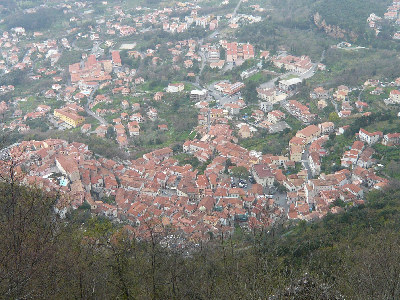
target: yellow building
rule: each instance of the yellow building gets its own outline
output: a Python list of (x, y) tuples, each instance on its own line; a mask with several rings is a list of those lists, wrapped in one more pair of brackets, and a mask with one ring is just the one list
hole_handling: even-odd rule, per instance
[(321, 131), (318, 126), (314, 125), (310, 125), (305, 128), (301, 130), (296, 133), (296, 137), (302, 138), (305, 139), (307, 144), (310, 143), (318, 137), (321, 133)]
[(62, 108), (64, 109), (55, 109), (54, 111), (54, 115), (57, 119), (58, 118), (63, 121), (69, 125), (73, 127), (76, 127), (84, 123), (85, 119), (84, 117), (79, 115), (74, 111), (70, 110), (66, 108)]

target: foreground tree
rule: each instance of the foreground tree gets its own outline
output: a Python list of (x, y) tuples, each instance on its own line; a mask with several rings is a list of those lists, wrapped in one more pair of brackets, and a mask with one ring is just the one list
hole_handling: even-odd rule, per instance
[(0, 183), (0, 293), (7, 298), (14, 299), (21, 299), (46, 297), (43, 288), (52, 275), (52, 267), (51, 262), (55, 255), (57, 234), (56, 218), (53, 213), (54, 204), (56, 203), (57, 197), (48, 195), (38, 188), (28, 188), (19, 184), (13, 180), (9, 183)]

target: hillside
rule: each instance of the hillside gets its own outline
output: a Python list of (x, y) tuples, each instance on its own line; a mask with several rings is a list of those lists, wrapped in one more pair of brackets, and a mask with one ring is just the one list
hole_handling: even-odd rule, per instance
[(394, 184), (390, 190), (382, 192), (370, 192), (366, 206), (353, 207), (338, 215), (330, 215), (321, 221), (309, 224), (301, 222), (297, 225), (271, 228), (267, 231), (242, 234), (238, 230), (233, 237), (227, 236), (213, 240), (206, 245), (199, 245), (198, 250), (189, 252), (183, 248), (170, 248), (154, 230), (147, 241), (137, 241), (126, 233), (120, 225), (114, 225), (105, 219), (91, 218), (83, 207), (67, 218), (68, 222), (54, 218), (52, 211), (55, 197), (39, 190), (2, 184), (0, 190), (0, 266), (2, 273), (0, 280), (0, 293), (7, 298), (66, 299), (74, 298), (129, 299), (351, 299), (395, 299), (400, 297), (398, 282), (400, 265), (398, 258), (400, 251), (399, 243), (400, 185)]
[(328, 1), (317, 1), (313, 6), (313, 14), (316, 25), (320, 27), (324, 27), (324, 30), (330, 35), (337, 38), (344, 38), (345, 36), (349, 36), (354, 40), (364, 34), (367, 28), (367, 18), (372, 13), (382, 16), (386, 10), (387, 6), (393, 1), (386, 0), (382, 1), (378, 0), (351, 0), (347, 1), (337, 0), (332, 0)]

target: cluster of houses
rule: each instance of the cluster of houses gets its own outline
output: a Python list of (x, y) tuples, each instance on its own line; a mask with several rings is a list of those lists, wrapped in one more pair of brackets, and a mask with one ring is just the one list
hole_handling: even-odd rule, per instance
[[(350, 205), (355, 205), (363, 203), (364, 192), (369, 189), (381, 189), (388, 185), (389, 180), (377, 175), (374, 168), (376, 161), (373, 157), (374, 151), (369, 145), (375, 141), (375, 137), (382, 137), (382, 133), (369, 133), (362, 129), (358, 135), (360, 140), (356, 140), (348, 151), (345, 151), (341, 160), (341, 166), (343, 169), (332, 174), (321, 173), (321, 158), (328, 153), (323, 147), (325, 142), (329, 139), (327, 135), (323, 135), (334, 131), (334, 126), (332, 122), (321, 123), (317, 126), (311, 125), (297, 132), (296, 136), (289, 143), (291, 160), (299, 161), (306, 150), (306, 159), (309, 166), (310, 173), (308, 175), (311, 179), (305, 180), (299, 176), (302, 172), (292, 176), (287, 176), (293, 180), (283, 185), (288, 189), (287, 200), (290, 205), (288, 215), (289, 219), (302, 219), (309, 220), (326, 215), (329, 211), (333, 213), (339, 212), (344, 209), (336, 206), (336, 201), (340, 200)], [(398, 143), (399, 134), (395, 133), (386, 135), (386, 141), (390, 140), (395, 143)]]
[[(191, 5), (192, 9), (189, 16), (185, 16), (184, 20), (182, 20), (178, 17), (164, 18), (162, 25), (163, 30), (168, 32), (175, 33), (180, 33), (185, 31), (192, 26), (199, 26), (206, 29), (212, 31), (218, 28), (220, 16), (216, 17), (212, 15), (199, 16), (198, 11), (194, 5), (195, 4), (187, 3), (183, 9), (187, 11)], [(172, 13), (172, 8), (167, 12)]]
[[(55, 40), (50, 39), (39, 42), (31, 42), (23, 47), (20, 45), (28, 39), (34, 38), (43, 35), (38, 32), (27, 34), (24, 28), (21, 27), (11, 28), (10, 32), (4, 31), (1, 36), (0, 39), (1, 54), (2, 58), (0, 61), (0, 70), (4, 73), (8, 73), (14, 70), (24, 70), (33, 66), (32, 56), (34, 55), (39, 58), (50, 61), (51, 66), (55, 65), (61, 56), (60, 49), (61, 45)], [(36, 79), (40, 78), (40, 75), (34, 75), (31, 79)]]
[[(2, 150), (8, 159), (0, 161), (1, 171), (6, 175), (9, 170), (10, 158), (16, 163), (15, 171), (24, 183), (39, 186), (48, 191), (61, 191), (61, 196), (56, 209), (62, 217), (70, 210), (89, 204), (92, 212), (125, 222), (138, 238), (149, 238), (149, 223), (162, 233), (169, 226), (193, 241), (206, 240), (211, 236), (233, 231), (236, 224), (248, 229), (268, 227), (281, 218), (310, 220), (323, 217), (329, 212), (338, 212), (337, 199), (354, 206), (363, 202), (364, 192), (370, 188), (380, 189), (388, 184), (388, 180), (376, 175), (373, 144), (380, 142), (384, 145), (391, 146), (400, 144), (400, 133), (369, 132), (362, 128), (357, 135), (358, 139), (343, 155), (340, 162), (343, 169), (332, 174), (321, 173), (321, 162), (328, 151), (324, 146), (335, 129), (334, 123), (326, 122), (314, 125), (318, 115), (310, 112), (310, 105), (305, 105), (296, 100), (287, 100), (301, 83), (299, 77), (279, 81), (277, 86), (270, 89), (258, 88), (259, 107), (241, 119), (253, 122), (235, 123), (236, 129), (229, 124), (246, 106), (245, 100), (237, 97), (217, 108), (210, 107), (207, 90), (192, 90), (189, 95), (199, 112), (195, 138), (184, 143), (181, 151), (197, 159), (204, 167), (200, 173), (191, 165), (179, 162), (171, 148), (163, 148), (144, 154), (141, 158), (122, 162), (95, 156), (85, 144), (67, 142), (63, 140), (24, 141)], [(16, 98), (0, 104), (0, 114), (13, 109), (11, 122), (4, 124), (2, 128), (24, 132), (31, 129), (24, 122), (33, 119), (52, 120), (60, 127), (73, 128), (80, 127), (81, 132), (104, 138), (112, 131), (120, 148), (128, 147), (130, 138), (138, 137), (145, 120), (156, 121), (159, 113), (154, 103), (185, 91), (184, 82), (171, 82), (164, 91), (151, 93), (152, 100), (143, 98), (145, 108), (124, 96), (143, 96), (136, 88), (146, 82), (139, 70), (123, 65), (120, 50), (111, 50), (106, 60), (101, 49), (93, 50), (91, 54), (82, 53), (82, 60), (69, 65), (67, 70), (55, 65), (60, 58), (62, 51), (77, 47), (66, 38), (58, 40), (44, 39), (42, 32), (26, 33), (24, 28), (14, 28), (0, 37), (1, 56), (0, 68), (5, 74), (15, 69), (32, 68), (31, 81), (50, 79), (52, 85), (41, 94), (50, 103), (37, 105), (22, 112), (26, 98)], [(79, 32), (78, 28), (69, 29), (67, 33), (76, 35), (78, 40), (87, 38), (94, 42), (104, 40), (107, 47), (113, 48), (115, 37), (127, 37), (148, 30), (161, 29), (173, 33), (185, 32), (190, 26), (198, 26), (212, 31), (218, 28), (221, 17), (212, 15), (198, 16), (199, 3), (177, 2), (172, 8), (152, 9), (137, 7), (132, 12), (115, 5), (111, 10), (112, 16), (107, 20), (101, 16), (90, 27), (90, 33)], [(205, 56), (211, 68), (222, 69), (226, 62), (236, 66), (256, 57), (253, 44), (222, 41), (214, 44), (206, 43), (201, 45), (193, 39), (166, 42), (167, 52), (161, 44), (148, 49), (136, 50), (134, 44), (121, 45), (130, 59), (148, 59), (151, 66), (168, 65), (172, 62), (171, 71), (184, 70), (188, 77), (195, 77), (194, 68)], [(287, 156), (266, 154), (248, 150), (238, 145), (238, 138), (250, 138), (261, 127), (274, 134), (291, 127), (285, 122), (288, 113), (308, 126), (298, 131), (289, 141)], [(310, 94), (311, 100), (318, 100), (318, 109), (325, 109), (328, 99), (332, 99), (339, 117), (349, 117), (354, 109), (362, 113), (369, 108), (367, 103), (359, 100), (350, 104), (348, 86), (339, 86), (335, 91), (317, 87)], [(300, 75), (313, 69), (313, 64), (308, 56), (298, 57), (282, 53), (270, 58), (275, 67)], [(73, 2), (59, 6), (66, 12), (81, 12), (70, 19), (70, 24), (77, 24), (91, 14), (91, 5), (85, 2)], [(225, 96), (237, 95), (245, 86), (243, 82), (220, 81), (213, 85), (214, 89)], [(236, 187), (230, 178), (235, 167), (244, 167), (254, 182), (247, 187)], [(96, 117), (112, 119), (94, 128), (85, 119), (84, 102)], [(237, 16), (227, 15), (231, 28), (237, 28), (239, 22), (258, 22), (259, 18), (242, 15)], [(281, 196), (290, 204), (287, 211), (270, 196), (270, 191), (284, 186)], [(400, 3), (394, 1), (384, 18), (389, 19), (395, 12), (397, 21)], [(400, 91), (395, 89), (390, 92), (390, 101), (395, 104), (400, 103)], [(36, 61), (50, 61), (50, 68), (36, 68)], [(259, 68), (243, 71), (243, 79), (255, 74)], [(13, 92), (14, 86), (1, 86), (0, 94)], [(379, 21), (379, 17), (371, 15), (369, 22), (371, 27)], [(268, 51), (261, 51), (259, 58), (270, 59)], [(169, 130), (167, 124), (158, 124), (159, 131)], [(252, 9), (259, 12), (264, 10), (257, 5), (251, 5)], [(40, 42), (26, 42), (28, 38), (40, 38)], [(379, 85), (371, 93), (384, 93)], [(19, 48), (21, 40), (26, 44), (26, 48)], [(68, 71), (69, 79), (65, 80), (64, 71)], [(272, 108), (279, 103), (282, 109)], [(182, 12), (185, 17), (174, 17)], [(376, 82), (371, 81), (367, 86), (373, 86)]]
[[(247, 150), (236, 144), (232, 129), (224, 120), (224, 116), (215, 111), (207, 113), (215, 119), (200, 140), (189, 140), (184, 143), (182, 151), (207, 164), (204, 173), (199, 173), (190, 165), (180, 165), (170, 148), (164, 148), (145, 154), (139, 159), (121, 162), (102, 158), (96, 158), (86, 145), (78, 143), (68, 143), (62, 140), (26, 141), (3, 150), (17, 164), (15, 170), (27, 184), (35, 184), (49, 191), (60, 190), (63, 195), (57, 205), (58, 212), (63, 215), (70, 209), (75, 209), (87, 202), (93, 212), (126, 222), (138, 238), (147, 238), (150, 232), (145, 228), (151, 223), (161, 230), (167, 225), (182, 233), (191, 241), (208, 240), (210, 232), (217, 235), (227, 231), (231, 232), (236, 224), (248, 229), (269, 226), (281, 218), (309, 220), (325, 216), (329, 211), (338, 212), (342, 208), (335, 206), (338, 199), (355, 205), (363, 202), (364, 191), (368, 188), (383, 188), (389, 181), (375, 174), (373, 152), (367, 144), (374, 144), (376, 136), (388, 145), (399, 144), (400, 134), (369, 133), (362, 129), (358, 135), (360, 141), (355, 142), (349, 151), (345, 152), (342, 159), (342, 166), (348, 168), (332, 174), (320, 173), (319, 161), (326, 152), (323, 147), (329, 133), (334, 132), (334, 124), (329, 122), (310, 126), (298, 131), (289, 143), (290, 157), (259, 153)], [(244, 167), (254, 179), (254, 183), (248, 188), (233, 187), (228, 173), (235, 167)], [(266, 195), (278, 184), (287, 189), (287, 200), (290, 206), (287, 212)], [(308, 160), (309, 168), (296, 173), (291, 172), (300, 161), (303, 151), (309, 151)], [(282, 112), (274, 111), (268, 114), (268, 120), (276, 122), (282, 118)], [(9, 159), (2, 162), (4, 173), (9, 169)], [(116, 123), (115, 128), (117, 132), (122, 129)]]
[(229, 81), (222, 81), (215, 84), (214, 85), (214, 89), (224, 95), (232, 96), (240, 92), (245, 86), (245, 84), (241, 82), (230, 83)]
[[(255, 59), (255, 51), (254, 46), (249, 43), (245, 43), (243, 44), (235, 42), (229, 42), (226, 40), (220, 40), (218, 44), (206, 43), (200, 46), (200, 50), (204, 53), (207, 60), (211, 69), (222, 69), (226, 63), (230, 63), (239, 66), (245, 61), (251, 59)], [(222, 48), (225, 56), (221, 58), (221, 52)]]
[(311, 113), (308, 106), (304, 105), (298, 101), (296, 100), (290, 100), (285, 103), (284, 108), (292, 115), (300, 120), (305, 123), (310, 123), (315, 120), (317, 116), (315, 114)]
[[(400, 2), (396, 0), (393, 0), (391, 4), (388, 6), (386, 11), (384, 14), (383, 18), (378, 16), (374, 13), (370, 14), (370, 15), (367, 20), (368, 24), (370, 28), (375, 30), (377, 36), (379, 34), (382, 28), (383, 22), (383, 20), (387, 20), (393, 23), (394, 26), (400, 25)], [(393, 34), (393, 39), (399, 40), (400, 38), (400, 32), (398, 31)]]
[(272, 63), (278, 68), (283, 68), (288, 71), (301, 74), (306, 72), (310, 70), (313, 66), (311, 60), (308, 56), (304, 56), (298, 57), (291, 55), (286, 54), (288, 53), (285, 53), (278, 55), (271, 58)]
[[(57, 205), (57, 210), (63, 217), (69, 210), (78, 208), (85, 203), (89, 204), (93, 212), (126, 222), (139, 238), (147, 238), (150, 233), (147, 227), (149, 223), (156, 224), (163, 228), (168, 224), (191, 240), (208, 240), (210, 231), (216, 235), (227, 231), (232, 232), (236, 223), (246, 228), (265, 227), (284, 215), (284, 211), (275, 204), (273, 200), (265, 196), (264, 188), (273, 185), (276, 174), (282, 173), (275, 165), (280, 162), (278, 157), (268, 156), (258, 157), (253, 155), (248, 151), (228, 141), (229, 137), (223, 128), (214, 128), (214, 137), (205, 142), (193, 141), (185, 143), (183, 150), (189, 153), (219, 153), (212, 156), (203, 175), (194, 170), (190, 165), (179, 165), (177, 160), (173, 159), (173, 151), (168, 147), (145, 154), (139, 159), (123, 163), (103, 158), (96, 158), (86, 145), (79, 143), (68, 143), (62, 140), (26, 141), (4, 150), (16, 165), (14, 170), (24, 183), (38, 186), (48, 191), (60, 191), (61, 195)], [(230, 179), (224, 172), (228, 158), (233, 164), (246, 166), (253, 174), (257, 183), (250, 189), (232, 188)], [(1, 161), (2, 173), (7, 174), (10, 161)]]

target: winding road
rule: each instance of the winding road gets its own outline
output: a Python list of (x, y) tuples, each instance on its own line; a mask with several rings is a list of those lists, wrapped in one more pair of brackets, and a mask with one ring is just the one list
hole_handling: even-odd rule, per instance
[[(198, 53), (200, 55), (201, 59), (201, 65), (199, 73), (196, 77), (196, 81), (195, 81), (197, 85), (200, 85), (200, 78), (202, 74), (206, 64), (206, 57), (203, 51), (199, 50)], [(205, 40), (207, 40), (215, 37), (220, 33), (220, 29), (216, 29), (215, 31), (206, 37)], [(234, 9), (233, 13), (232, 14), (232, 20), (237, 14), (237, 12), (239, 8), (243, 1), (244, 0), (240, 0)], [(202, 39), (199, 41), (199, 45), (202, 45), (204, 40), (204, 39)]]
[(109, 125), (105, 119), (103, 117), (99, 116), (93, 112), (93, 111), (89, 109), (89, 105), (92, 103), (94, 95), (98, 88), (96, 88), (98, 87), (94, 88), (90, 95), (89, 95), (87, 104), (84, 106), (86, 113), (95, 118), (103, 125), (109, 126)]

